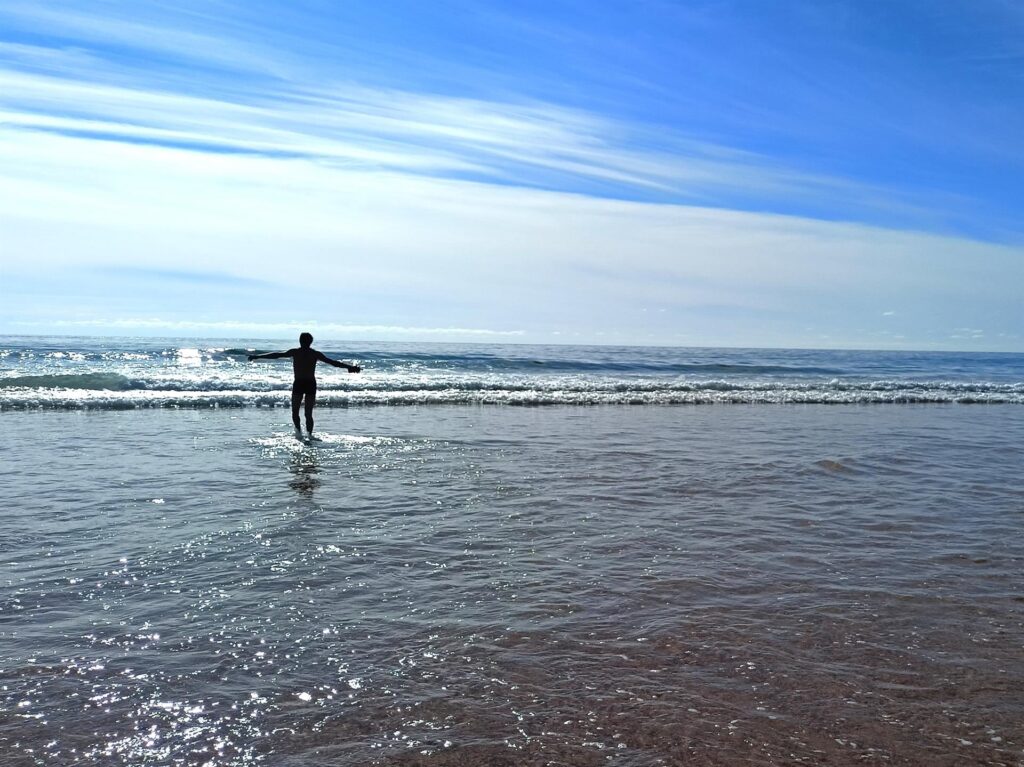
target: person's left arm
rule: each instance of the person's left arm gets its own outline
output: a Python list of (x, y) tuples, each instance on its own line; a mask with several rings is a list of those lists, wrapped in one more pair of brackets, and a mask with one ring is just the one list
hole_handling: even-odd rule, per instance
[(335, 367), (343, 367), (347, 369), (349, 373), (357, 373), (361, 372), (361, 367), (354, 365), (331, 359), (319, 351), (317, 353), (317, 359)]
[(271, 352), (260, 354), (249, 354), (248, 359), (250, 362), (255, 360), (264, 359), (278, 359), (292, 356), (292, 349), (284, 352)]

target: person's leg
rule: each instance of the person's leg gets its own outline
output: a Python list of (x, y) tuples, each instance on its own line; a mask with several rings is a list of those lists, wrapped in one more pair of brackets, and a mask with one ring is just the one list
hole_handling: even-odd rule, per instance
[(301, 430), (299, 415), (299, 410), (303, 397), (303, 392), (296, 381), (296, 384), (293, 384), (291, 405), (292, 411), (292, 418), (294, 426), (296, 430)]
[(311, 436), (314, 426), (313, 413), (313, 409), (315, 405), (316, 395), (316, 387), (315, 384), (307, 388), (305, 395), (305, 419), (307, 431)]

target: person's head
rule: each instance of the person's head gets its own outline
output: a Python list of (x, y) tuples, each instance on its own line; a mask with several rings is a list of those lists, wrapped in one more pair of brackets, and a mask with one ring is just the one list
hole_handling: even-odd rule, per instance
[(306, 348), (310, 347), (313, 341), (313, 337), (309, 332), (304, 332), (299, 335), (299, 340), (301, 347)]

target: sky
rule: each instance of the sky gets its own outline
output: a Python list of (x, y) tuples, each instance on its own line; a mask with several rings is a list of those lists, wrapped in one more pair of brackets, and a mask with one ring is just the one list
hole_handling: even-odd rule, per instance
[(129, 0), (0, 0), (0, 333), (290, 338), (302, 329), (333, 339), (1024, 351), (1024, 3), (1013, 0), (722, 0), (603, 2), (599, 0), (345, 0)]

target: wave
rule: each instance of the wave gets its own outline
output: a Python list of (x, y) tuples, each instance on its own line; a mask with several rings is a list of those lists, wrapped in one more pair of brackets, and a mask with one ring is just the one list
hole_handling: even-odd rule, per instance
[[(743, 383), (722, 381), (661, 383), (595, 382), (521, 382), (513, 386), (450, 381), (431, 383), (396, 382), (339, 389), (321, 388), (316, 402), (323, 407), (428, 405), (508, 405), (517, 406), (578, 405), (836, 404), (1024, 404), (1024, 384), (1010, 384), (937, 382), (928, 384), (899, 381), (882, 381), (855, 383), (835, 381), (823, 384)], [(98, 387), (105, 374), (86, 374), (82, 376), (52, 376), (39, 378), (88, 380), (90, 387), (70, 388), (65, 386), (0, 388), (0, 410), (64, 409), (227, 408), (288, 406), (288, 389), (266, 387), (259, 389), (225, 388), (201, 389), (125, 388), (132, 381), (113, 375), (115, 386)]]
[[(984, 381), (960, 381), (866, 380), (834, 378), (826, 380), (768, 380), (738, 376), (734, 378), (636, 377), (596, 377), (583, 375), (444, 373), (419, 374), (403, 371), (396, 373), (359, 376), (329, 375), (319, 379), (319, 395), (342, 392), (355, 395), (360, 392), (447, 392), (455, 390), (470, 393), (505, 392), (644, 393), (700, 392), (707, 391), (730, 392), (812, 392), (816, 391), (893, 393), (1012, 394), (1024, 394), (1024, 383), (1000, 383)], [(226, 371), (172, 372), (134, 376), (111, 372), (63, 373), (0, 377), (0, 389), (168, 392), (202, 392), (214, 394), (229, 391), (260, 393), (286, 392), (290, 389), (291, 371), (275, 371), (274, 377), (240, 376)]]
[[(813, 365), (742, 362), (703, 362), (650, 354), (642, 358), (623, 358), (599, 353), (595, 358), (563, 357), (546, 354), (519, 357), (514, 353), (463, 352), (459, 353), (401, 351), (394, 353), (379, 351), (349, 352), (326, 349), (328, 356), (349, 359), (356, 357), (363, 366), (388, 371), (431, 370), (435, 371), (547, 373), (618, 374), (794, 376), (847, 375), (850, 371), (836, 367)], [(0, 349), (0, 358), (25, 363), (110, 365), (120, 363), (152, 364), (221, 365), (233, 367), (245, 362), (248, 355), (263, 353), (272, 349), (237, 347), (175, 347), (147, 349), (95, 349), (71, 350), (46, 348), (24, 349)]]
[[(843, 352), (787, 350), (697, 349), (471, 344), (388, 344), (346, 352), (344, 343), (326, 343), (322, 348), (328, 356), (354, 361), (368, 372), (354, 377), (326, 369), (321, 377), (318, 401), (325, 407), (456, 404), (503, 405), (585, 405), (768, 404), (1024, 403), (1024, 355), (987, 355), (951, 353)], [(31, 339), (30, 344), (0, 337), (0, 410), (248, 407), (287, 405), (293, 367), (287, 362), (249, 365), (244, 355), (261, 351), (275, 342), (245, 339), (221, 339), (198, 342), (194, 339)]]
[(104, 373), (92, 372), (76, 374), (45, 374), (0, 378), (0, 389), (21, 388), (44, 389), (60, 389), (126, 391), (130, 390), (146, 388), (142, 382), (116, 373)]
[[(528, 363), (550, 372), (566, 372), (599, 373), (604, 372), (644, 374), (649, 373), (687, 375), (726, 375), (771, 376), (775, 375), (796, 376), (827, 375), (834, 376), (843, 374), (847, 371), (833, 368), (802, 366), (740, 364), (653, 362), (642, 363), (634, 362), (602, 362), (534, 360)], [(523, 363), (515, 361), (507, 366), (521, 369)]]
[[(498, 375), (513, 376), (568, 375), (649, 378), (681, 377), (711, 379), (812, 380), (818, 378), (882, 378), (918, 380), (941, 377), (963, 381), (975, 377), (991, 381), (1018, 382), (1024, 379), (1024, 355), (987, 353), (831, 351), (464, 344), (383, 344), (372, 346), (327, 341), (319, 347), (330, 357), (354, 361), (365, 369), (393, 375)], [(114, 371), (131, 376), (149, 376), (185, 368), (219, 371), (226, 377), (244, 378), (248, 354), (288, 347), (288, 341), (277, 344), (265, 340), (233, 339), (206, 340), (176, 339), (17, 338), (0, 336), (0, 363), (25, 375), (40, 373), (76, 374), (85, 371)], [(255, 366), (268, 369), (289, 367), (286, 362)]]
[(217, 361), (227, 361), (244, 362), (247, 355), (269, 350), (260, 350), (240, 348), (168, 347), (156, 349), (127, 349), (82, 350), (46, 349), (0, 349), (0, 359), (24, 362), (75, 363), (163, 362), (185, 359), (192, 360), (197, 359), (204, 362)]

